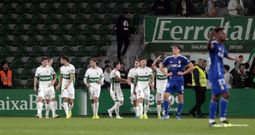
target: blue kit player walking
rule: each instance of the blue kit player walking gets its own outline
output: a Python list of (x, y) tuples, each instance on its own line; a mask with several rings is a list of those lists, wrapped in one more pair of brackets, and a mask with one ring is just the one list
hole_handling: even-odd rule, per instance
[[(184, 84), (184, 80), (183, 75), (192, 72), (192, 71), (194, 67), (192, 63), (184, 56), (180, 55), (180, 48), (178, 45), (174, 45), (172, 48), (173, 55), (165, 58), (165, 59), (160, 69), (161, 72), (168, 77), (168, 81), (165, 92), (164, 93), (164, 115), (163, 119), (168, 119), (169, 117), (169, 99), (170, 95), (176, 92), (178, 93), (178, 97), (179, 101), (178, 108), (176, 115), (176, 117), (179, 121), (183, 108), (183, 104)], [(186, 66), (188, 66), (187, 70), (184, 71), (184, 70)]]
[[(230, 60), (238, 60), (229, 56), (227, 51), (225, 48), (223, 43), (226, 39), (226, 35), (224, 32), (224, 28), (217, 28), (211, 33), (210, 37), (210, 41), (208, 42), (208, 46), (210, 61), (211, 63), (208, 75), (209, 79), (210, 84), (211, 82), (212, 92), (212, 96), (209, 108), (210, 110), (210, 115), (209, 124), (212, 128), (216, 123), (215, 121), (217, 109), (218, 100), (219, 101), (220, 107), (220, 120), (221, 124), (228, 124), (228, 122), (226, 118), (227, 107), (229, 96), (228, 90), (224, 80), (224, 66), (223, 59), (224, 57)], [(211, 39), (215, 38), (215, 40)]]

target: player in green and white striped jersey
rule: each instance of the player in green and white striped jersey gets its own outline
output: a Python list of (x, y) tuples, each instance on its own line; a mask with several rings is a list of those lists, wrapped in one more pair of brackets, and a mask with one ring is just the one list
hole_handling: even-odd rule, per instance
[(87, 70), (84, 77), (84, 83), (87, 87), (89, 89), (89, 93), (91, 102), (91, 106), (93, 111), (93, 115), (92, 119), (99, 119), (100, 117), (98, 116), (99, 104), (99, 99), (101, 90), (101, 86), (102, 86), (104, 81), (103, 70), (96, 65), (96, 61), (93, 57), (89, 62), (90, 62), (90, 68), (88, 69)]
[[(36, 72), (34, 78), (34, 91), (37, 92), (37, 88), (38, 78), (39, 80), (39, 85), (37, 103), (37, 113), (36, 117), (38, 118), (42, 118), (43, 100), (48, 100), (45, 102), (49, 102), (50, 100), (55, 98), (54, 84), (56, 79), (55, 78), (55, 73), (54, 69), (50, 66), (48, 64), (48, 59), (47, 57), (43, 57), (41, 60), (41, 63), (42, 65), (36, 69)], [(46, 116), (47, 119), (49, 117), (47, 113)], [(47, 109), (48, 108), (48, 104), (46, 104)], [(55, 117), (54, 115), (53, 117)]]

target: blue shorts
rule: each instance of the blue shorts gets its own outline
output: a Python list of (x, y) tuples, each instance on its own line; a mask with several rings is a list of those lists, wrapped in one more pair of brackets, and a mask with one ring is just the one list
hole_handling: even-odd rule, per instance
[(176, 92), (179, 94), (184, 94), (184, 80), (183, 78), (179, 78), (177, 79), (169, 79), (167, 85), (165, 93), (166, 92), (172, 94)]
[(212, 93), (213, 95), (217, 95), (225, 93), (228, 93), (228, 91), (224, 78), (214, 78), (216, 79), (211, 79), (209, 80), (211, 84), (212, 89)]

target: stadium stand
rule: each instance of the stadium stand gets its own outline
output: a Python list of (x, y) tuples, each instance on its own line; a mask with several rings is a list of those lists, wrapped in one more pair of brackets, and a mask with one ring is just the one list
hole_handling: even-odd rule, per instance
[[(1, 61), (5, 58), (10, 64), (10, 66), (14, 73), (14, 86), (18, 88), (32, 88), (32, 81), (35, 68), (39, 65), (40, 57), (45, 55), (50, 57), (57, 58), (62, 55), (66, 55), (71, 57), (71, 62), (77, 67), (76, 80), (82, 80), (84, 72), (84, 60), (91, 56), (95, 56), (101, 54), (106, 54), (107, 47), (111, 44), (112, 36), (115, 34), (113, 28), (117, 17), (122, 13), (124, 8), (128, 8), (135, 13), (132, 22), (135, 26), (139, 25), (144, 15), (150, 13), (150, 9), (154, 0), (10, 0), (0, 0), (0, 49)], [(76, 87), (83, 87), (82, 81), (76, 81)], [(54, 63), (54, 68), (57, 69), (58, 64)]]

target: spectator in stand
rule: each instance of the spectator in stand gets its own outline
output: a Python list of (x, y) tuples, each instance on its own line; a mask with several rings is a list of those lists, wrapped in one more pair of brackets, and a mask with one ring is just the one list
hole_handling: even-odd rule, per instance
[(111, 69), (110, 65), (105, 65), (104, 70), (104, 83), (103, 87), (109, 90), (110, 88), (110, 77)]
[(255, 0), (247, 0), (247, 2), (248, 14), (247, 15), (251, 16), (255, 14), (255, 5), (254, 7), (255, 3)]
[(169, 15), (171, 12), (171, 5), (170, 0), (155, 0), (153, 5), (152, 10), (153, 10), (155, 15)]
[(224, 76), (225, 82), (227, 86), (228, 89), (232, 88), (233, 78), (234, 77), (230, 74), (229, 69), (230, 71), (230, 66), (228, 65), (224, 65)]
[(248, 77), (248, 76), (245, 71), (245, 64), (240, 64), (238, 71), (234, 74), (236, 74), (234, 78), (235, 85), (233, 85), (237, 88), (244, 88), (245, 86), (245, 81)]
[(13, 79), (12, 70), (9, 69), (9, 65), (7, 61), (5, 61), (1, 63), (2, 67), (0, 71), (0, 80), (1, 80), (0, 84), (1, 88), (6, 89), (12, 88), (13, 84)]
[(111, 63), (110, 60), (106, 59), (104, 62), (104, 66), (103, 71), (105, 71), (106, 65), (107, 67), (110, 66)]
[(217, 15), (215, 4), (215, 0), (203, 0), (203, 4), (205, 5), (205, 14), (206, 16), (210, 16), (213, 17)]
[(181, 15), (187, 17), (193, 15), (193, 14), (195, 11), (194, 4), (193, 6), (193, 1), (191, 0), (178, 0), (177, 3), (177, 15)]
[(252, 87), (255, 88), (255, 67), (252, 67), (251, 70), (251, 79)]
[(228, 4), (228, 7), (227, 8), (229, 12), (229, 15), (234, 16), (240, 16), (245, 14), (245, 12), (243, 2), (242, 0), (230, 0)]
[(235, 71), (238, 71), (239, 68), (242, 63), (243, 63), (244, 59), (243, 55), (239, 55), (238, 58), (239, 58), (238, 61), (235, 62)]
[(227, 15), (228, 13), (227, 7), (228, 5), (229, 0), (217, 0), (215, 3), (217, 16), (223, 17)]

